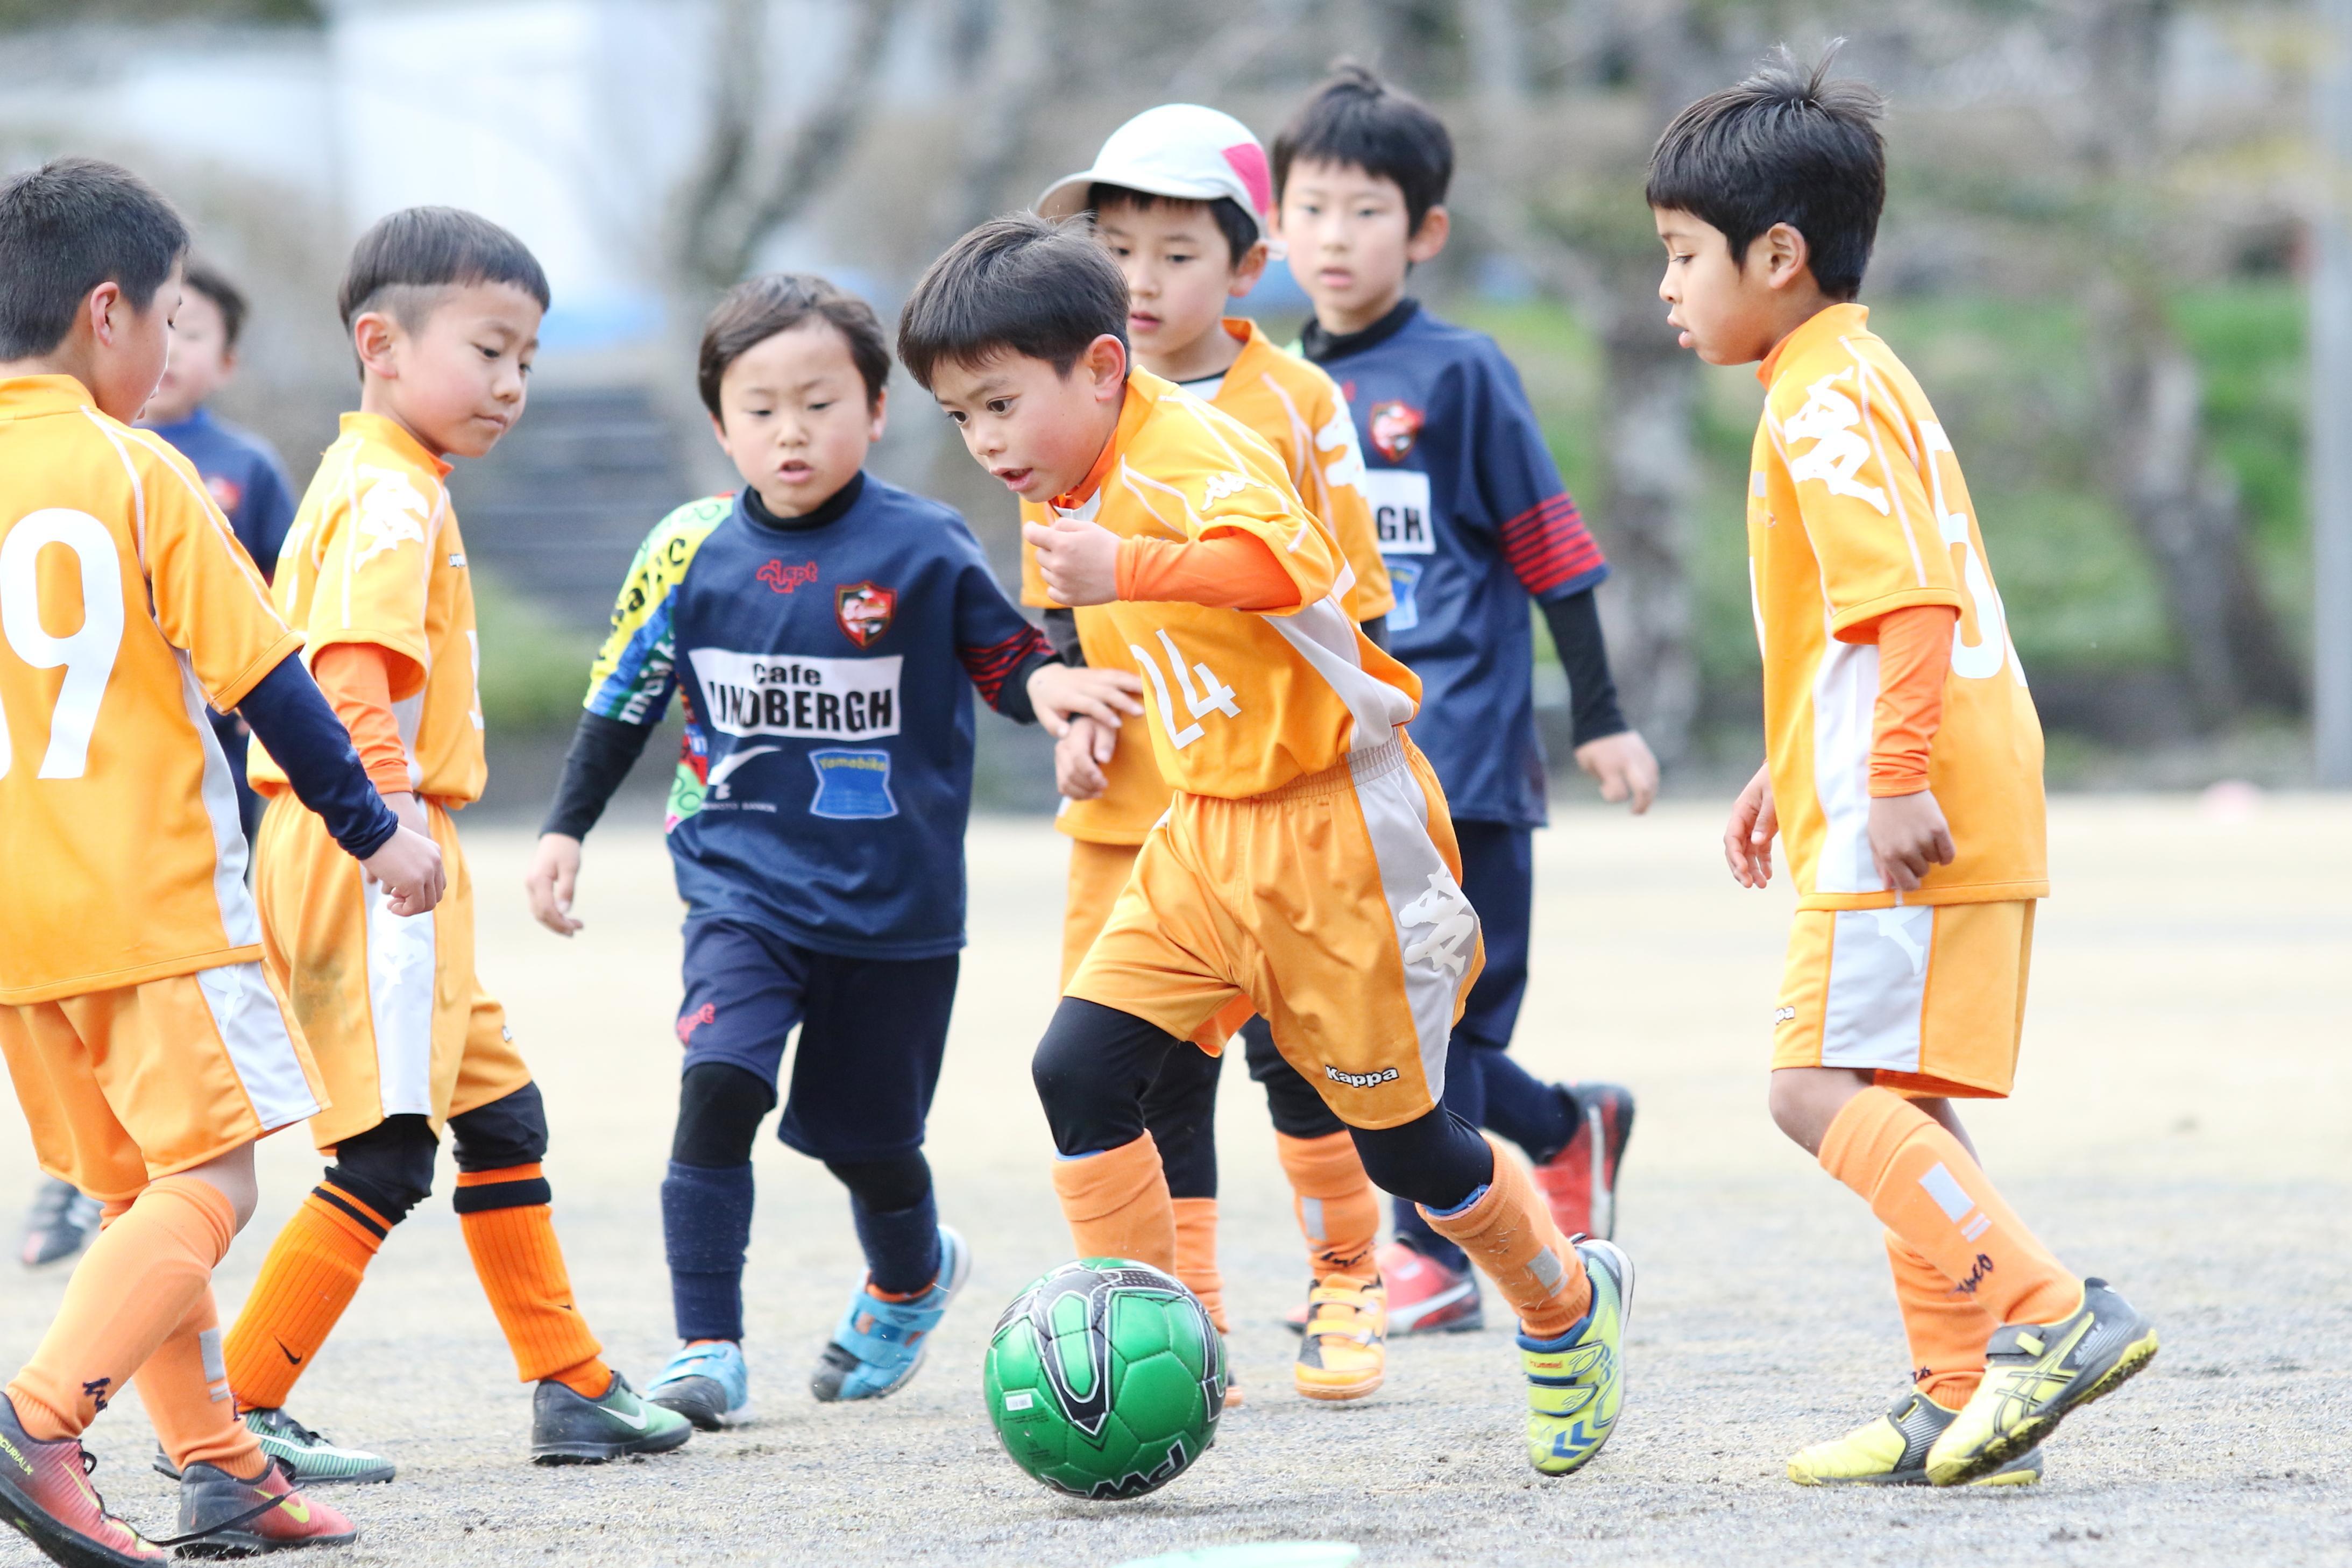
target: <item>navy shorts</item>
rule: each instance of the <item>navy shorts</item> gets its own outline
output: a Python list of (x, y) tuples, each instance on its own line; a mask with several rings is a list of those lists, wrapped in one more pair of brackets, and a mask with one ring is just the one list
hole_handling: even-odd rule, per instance
[(1454, 1037), (1466, 1045), (1507, 1049), (1512, 1039), (1528, 982), (1533, 890), (1532, 832), (1524, 827), (1489, 821), (1456, 820), (1454, 824), (1464, 865), (1459, 885), (1478, 915), (1485, 949), (1485, 968), (1470, 993)]
[[(748, 924), (714, 919), (688, 923), (685, 929), (685, 998), (677, 1026), (688, 1069), (703, 1062), (724, 1062), (757, 1075), (779, 1092), (783, 1106), (777, 1135), (786, 1145), (814, 1158), (841, 1161), (878, 1160), (919, 1150), (940, 1071), (959, 973), (960, 955), (915, 959), (854, 958), (814, 951)], [(800, 1031), (788, 1084), (782, 1081), (786, 1043), (796, 1028)]]

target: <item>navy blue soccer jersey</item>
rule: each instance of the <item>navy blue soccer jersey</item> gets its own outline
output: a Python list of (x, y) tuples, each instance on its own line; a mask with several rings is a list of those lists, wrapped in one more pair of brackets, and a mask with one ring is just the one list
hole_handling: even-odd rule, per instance
[(998, 584), (962, 518), (951, 509), (861, 475), (841, 514), (815, 527), (782, 528), (757, 521), (740, 497), (718, 497), (681, 507), (654, 529), (637, 553), (592, 677), (586, 709), (613, 721), (649, 727), (678, 693), (688, 726), (667, 820), (677, 881), (692, 919), (722, 916), (752, 923), (813, 950), (853, 956), (917, 958), (958, 952), (965, 941), (964, 839), (971, 795), (974, 729), (971, 694), (1026, 717), (1020, 685), (1051, 650)]
[(271, 575), (296, 509), (296, 501), (275, 451), (257, 436), (216, 419), (201, 407), (185, 419), (173, 423), (147, 426), (191, 461), (247, 550), (266, 576)]
[(1454, 817), (1535, 827), (1546, 821), (1546, 775), (1533, 715), (1530, 597), (1549, 603), (1591, 589), (1607, 575), (1608, 566), (1560, 480), (1514, 367), (1489, 336), (1442, 322), (1409, 300), (1370, 329), (1336, 338), (1309, 326), (1303, 350), (1339, 382), (1357, 424), (1368, 472), (1364, 482), (1397, 601), (1387, 622), (1392, 652), (1422, 677), (1424, 696), (1411, 734), (1435, 768)]

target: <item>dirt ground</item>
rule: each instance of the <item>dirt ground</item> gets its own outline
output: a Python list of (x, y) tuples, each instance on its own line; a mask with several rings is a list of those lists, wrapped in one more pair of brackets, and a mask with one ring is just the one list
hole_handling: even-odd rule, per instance
[[(292, 1406), (305, 1420), (397, 1459), (397, 1483), (338, 1494), (365, 1532), (344, 1563), (443, 1564), (930, 1562), (1095, 1568), (1192, 1546), (1294, 1539), (1356, 1542), (1369, 1563), (1986, 1563), (2343, 1562), (2352, 1559), (2352, 1413), (2341, 1349), (2352, 1337), (2352, 799), (2072, 798), (2053, 806), (2053, 898), (2043, 910), (2019, 1099), (1972, 1114), (1971, 1130), (2019, 1208), (2075, 1268), (2110, 1278), (2160, 1324), (2165, 1348), (2149, 1375), (2072, 1422), (2051, 1446), (2046, 1484), (2004, 1494), (1819, 1493), (1783, 1479), (1786, 1453), (1874, 1414), (1902, 1386), (1906, 1360), (1870, 1216), (1769, 1125), (1763, 1069), (1788, 895), (1735, 890), (1717, 858), (1717, 808), (1670, 805), (1644, 821), (1575, 809), (1540, 838), (1535, 976), (1517, 1049), (1547, 1075), (1616, 1079), (1641, 1095), (1618, 1235), (1640, 1263), (1625, 1411), (1612, 1447), (1575, 1479), (1538, 1479), (1520, 1455), (1514, 1357), (1505, 1330), (1393, 1343), (1387, 1387), (1360, 1407), (1314, 1407), (1288, 1394), (1283, 1312), (1301, 1285), (1301, 1260), (1255, 1086), (1232, 1070), (1221, 1110), (1233, 1359), (1253, 1399), (1190, 1475), (1135, 1504), (1082, 1506), (1034, 1486), (996, 1448), (979, 1398), (983, 1340), (1002, 1303), (1066, 1252), (1025, 1061), (1052, 1005), (1064, 850), (1042, 821), (982, 821), (971, 836), (972, 939), (931, 1145), (945, 1214), (976, 1247), (974, 1280), (915, 1384), (884, 1404), (817, 1406), (805, 1373), (858, 1272), (845, 1199), (820, 1166), (769, 1142), (748, 1283), (757, 1422), (663, 1458), (597, 1469), (541, 1470), (526, 1462), (529, 1406), (469, 1270), (456, 1221), (437, 1197), (398, 1232)], [(613, 822), (590, 841), (581, 937), (567, 945), (530, 925), (518, 887), (528, 837), (511, 829), (469, 834), (481, 897), (482, 966), (543, 1082), (556, 1129), (549, 1169), (581, 1301), (616, 1361), (642, 1384), (670, 1343), (656, 1197), (674, 1107), (677, 906), (652, 824)], [(133, 1402), (95, 1428), (99, 1485), (135, 1522), (167, 1528), (171, 1499)], [(265, 1145), (263, 1210), (221, 1273), (224, 1310), (242, 1299), (275, 1228), (317, 1176), (298, 1132)], [(27, 1354), (58, 1302), (62, 1277), (11, 1273), (0, 1306), (0, 1364)], [(0, 1123), (0, 1198), (30, 1192), (35, 1175), (17, 1118)]]

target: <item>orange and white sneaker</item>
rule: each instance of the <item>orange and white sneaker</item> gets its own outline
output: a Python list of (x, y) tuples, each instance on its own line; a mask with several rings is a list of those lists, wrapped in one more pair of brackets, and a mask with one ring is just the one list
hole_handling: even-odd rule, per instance
[(310, 1499), (289, 1481), (285, 1461), (272, 1458), (259, 1479), (245, 1481), (207, 1462), (189, 1464), (182, 1475), (179, 1513), (180, 1553), (192, 1557), (241, 1556), (302, 1546), (348, 1544), (358, 1537), (357, 1526), (332, 1506)]
[(1346, 1401), (1364, 1397), (1378, 1389), (1383, 1380), (1385, 1364), (1386, 1307), (1382, 1284), (1345, 1274), (1330, 1274), (1315, 1284), (1307, 1293), (1307, 1317), (1294, 1369), (1294, 1386), (1307, 1398), (1328, 1401)]
[(1466, 1268), (1457, 1270), (1426, 1257), (1406, 1243), (1391, 1240), (1376, 1250), (1376, 1263), (1387, 1290), (1388, 1326), (1397, 1334), (1480, 1330), (1484, 1327), (1483, 1302), (1475, 1271)]
[(169, 1561), (169, 1551), (144, 1539), (134, 1528), (110, 1512), (88, 1477), (96, 1461), (75, 1438), (46, 1442), (32, 1438), (20, 1423), (11, 1399), (0, 1395), (0, 1518), (18, 1531), (44, 1555), (68, 1568), (120, 1568)]
[(1531, 1174), (1563, 1236), (1612, 1239), (1617, 1218), (1616, 1186), (1619, 1168), (1635, 1116), (1633, 1093), (1620, 1085), (1594, 1082), (1556, 1087), (1555, 1092), (1573, 1098), (1576, 1105), (1576, 1130), (1569, 1143), (1548, 1160), (1535, 1166)]

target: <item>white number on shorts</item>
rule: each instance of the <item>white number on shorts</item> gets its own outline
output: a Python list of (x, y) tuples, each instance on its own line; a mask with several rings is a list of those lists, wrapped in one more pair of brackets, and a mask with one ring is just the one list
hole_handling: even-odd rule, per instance
[[(64, 508), (46, 508), (29, 514), (16, 524), (0, 548), (0, 631), (16, 655), (36, 670), (67, 669), (50, 726), (49, 740), (37, 778), (73, 779), (84, 775), (92, 729), (121, 643), (125, 610), (115, 540), (103, 524), (87, 514)], [(83, 619), (80, 628), (64, 637), (51, 634), (43, 624), (37, 574), (38, 555), (50, 544), (71, 549), (79, 563)], [(13, 747), (0, 713), (0, 776), (5, 776), (13, 764)]]
[[(1164, 728), (1172, 745), (1180, 751), (1200, 738), (1203, 729), (1198, 721), (1213, 712), (1238, 717), (1234, 689), (1221, 683), (1205, 664), (1188, 664), (1164, 627), (1158, 633), (1192, 722), (1179, 730), (1166, 678), (1156, 657), (1140, 646), (1130, 644), (1129, 651), (1151, 683)], [(1192, 681), (1195, 674), (1202, 684), (1197, 689)]]

